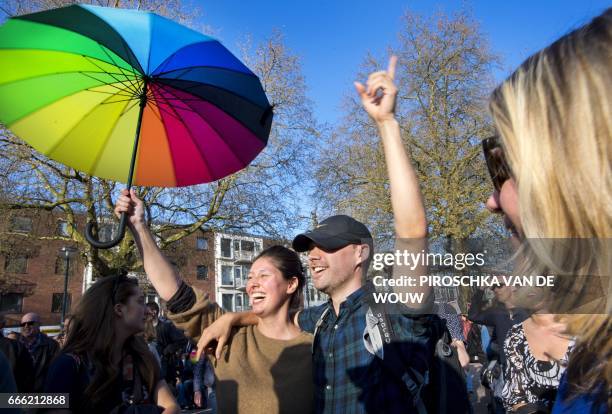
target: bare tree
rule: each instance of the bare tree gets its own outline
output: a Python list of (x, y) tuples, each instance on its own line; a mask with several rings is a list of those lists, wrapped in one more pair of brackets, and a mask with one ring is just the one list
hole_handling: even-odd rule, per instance
[[(492, 67), (497, 63), (477, 25), (466, 11), (450, 16), (439, 13), (428, 19), (407, 13), (399, 34), (399, 47), (394, 52), (400, 57), (397, 81), (399, 89), (397, 114), (406, 148), (411, 152), (420, 180), (428, 214), (430, 233), (434, 238), (463, 238), (490, 231), (488, 214), (484, 211), (483, 203), (490, 188), (481, 154), (480, 140), (493, 131), (486, 110), (486, 99), (492, 85)], [(379, 240), (388, 242), (392, 237), (392, 214), (388, 191), (388, 182), (382, 149), (377, 133), (358, 101), (355, 93), (351, 91), (346, 100), (346, 112), (342, 125), (333, 132), (318, 164), (319, 194), (323, 194), (323, 207), (329, 210), (344, 211), (368, 222)], [(368, 74), (383, 67), (388, 55), (380, 60), (368, 55), (356, 79), (366, 79)]]

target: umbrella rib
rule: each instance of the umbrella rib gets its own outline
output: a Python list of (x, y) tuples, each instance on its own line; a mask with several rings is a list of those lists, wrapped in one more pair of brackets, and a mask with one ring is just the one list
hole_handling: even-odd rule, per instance
[[(115, 65), (115, 66), (119, 68), (119, 70), (123, 72), (121, 66), (117, 64), (117, 63), (109, 53), (105, 47), (99, 43), (98, 44), (102, 50)], [(140, 72), (135, 71), (131, 71), (131, 72), (134, 76), (135, 77), (140, 78), (141, 76)], [(124, 74), (125, 77), (129, 79), (127, 75)], [(133, 88), (137, 89), (137, 86)], [(127, 62), (126, 62), (126, 63), (130, 64)]]
[[(209, 177), (212, 178), (213, 174), (212, 170), (205, 157), (200, 146), (199, 146), (191, 133), (191, 129), (188, 126), (183, 120), (181, 116), (177, 113), (175, 109), (169, 105), (168, 105), (170, 109), (175, 113), (176, 118), (184, 127), (189, 137), (193, 144), (196, 148), (199, 154), (202, 161), (206, 167), (208, 172)], [(156, 94), (162, 96), (163, 99), (163, 94)], [(169, 136), (168, 132), (166, 135)], [(171, 93), (166, 91), (166, 93)]]
[[(80, 124), (81, 121), (79, 121), (62, 136), (50, 149), (46, 151), (45, 155), (50, 154), (56, 150), (57, 148), (66, 138), (76, 127), (76, 126)], [(81, 117), (81, 120), (87, 117), (101, 105), (105, 102), (101, 102), (97, 104)], [(110, 97), (106, 99), (106, 100), (110, 99)]]
[[(92, 88), (88, 89), (86, 89), (88, 92), (105, 94), (112, 95), (123, 96), (131, 98), (130, 100), (134, 99), (137, 100), (138, 98), (133, 96), (132, 94), (127, 94), (111, 92), (101, 91), (97, 91)], [(109, 85), (104, 85), (107, 86), (111, 86)]]
[[(124, 77), (130, 84), (133, 88), (135, 93), (137, 90), (134, 86), (130, 78), (123, 72), (121, 67), (115, 64), (115, 67), (118, 68), (121, 73)], [(93, 64), (104, 72), (108, 74), (119, 83), (126, 83), (118, 78), (117, 78), (111, 73), (106, 71), (94, 62), (90, 62)], [(88, 61), (90, 61), (90, 57), (84, 56)]]
[[(191, 66), (187, 68), (182, 68), (174, 69), (156, 74), (155, 76), (158, 77), (169, 74), (173, 72), (178, 72), (182, 71), (186, 72), (180, 75), (183, 76), (188, 73), (197, 68), (207, 68), (216, 69), (221, 71), (235, 73), (249, 77), (252, 77), (259, 81), (259, 77), (252, 72), (248, 73), (237, 70), (233, 70), (226, 67), (207, 65), (197, 65), (195, 66)], [(174, 76), (169, 79), (180, 79), (179, 76)]]
[(127, 105), (126, 106), (122, 112), (121, 112), (119, 117), (123, 116), (124, 115), (137, 105), (141, 101), (135, 99), (131, 106)]
[[(189, 91), (202, 85), (223, 91), (243, 101), (247, 102), (252, 105), (263, 110), (266, 110), (260, 104), (256, 103), (249, 99), (243, 96), (238, 94), (235, 92), (219, 86), (207, 83), (202, 82), (190, 81), (182, 81), (185, 82), (191, 82), (195, 85), (187, 86), (181, 86), (180, 89), (187, 91)], [(163, 81), (170, 82), (173, 80), (171, 79), (162, 79), (157, 83), (162, 83)]]
[[(115, 65), (116, 66), (120, 67), (115, 60), (108, 52), (109, 51), (105, 46), (98, 42), (96, 42), (100, 47), (101, 49), (109, 58)], [(134, 70), (130, 71), (137, 76), (141, 76), (142, 74), (138, 71)], [(132, 69), (134, 65), (132, 65), (128, 62), (124, 60), (124, 62), (130, 66)], [(125, 45), (123, 45), (124, 47), (125, 49)]]
[[(135, 101), (137, 104), (139, 100), (137, 98), (131, 97), (127, 99), (116, 100), (109, 102), (105, 102), (101, 103), (101, 105), (112, 104), (117, 103)], [(117, 94), (110, 94), (113, 96), (125, 96), (127, 95)]]
[[(175, 117), (175, 115), (171, 113), (166, 109), (156, 103), (154, 104), (153, 104), (161, 113), (162, 111), (166, 113), (170, 116)], [(163, 120), (158, 115), (158, 118), (163, 124)], [(168, 106), (170, 106), (169, 103)], [(157, 117), (157, 114), (156, 115)]]
[[(260, 140), (257, 134), (248, 126), (242, 121), (233, 116), (224, 110), (214, 103), (198, 95), (196, 95), (199, 99), (196, 98), (192, 99), (188, 99), (180, 100), (189, 106), (188, 103), (192, 101), (197, 102), (206, 102), (212, 105), (220, 110), (231, 118), (252, 134), (256, 136), (258, 140)], [(203, 118), (201, 116), (198, 111), (193, 110), (205, 121), (208, 125), (208, 122)], [(244, 100), (250, 103), (258, 108), (262, 108), (259, 106), (254, 104), (248, 100)], [(155, 84), (160, 86), (163, 84), (159, 82)], [(235, 94), (232, 95), (239, 97), (237, 98), (243, 99)], [(171, 85), (167, 85), (165, 86), (172, 87)], [(222, 89), (221, 87), (217, 89)]]
[[(155, 101), (157, 101), (158, 99), (169, 106), (171, 106), (171, 104), (169, 101), (185, 102), (187, 100), (182, 100), (178, 98), (169, 99), (164, 96), (160, 96), (162, 97), (155, 97)], [(186, 107), (188, 108), (181, 108), (185, 110), (194, 113), (198, 113), (190, 107)], [(155, 85), (161, 88), (159, 89), (162, 89), (167, 92), (169, 93), (171, 92), (164, 90), (164, 85), (158, 84)], [(159, 108), (161, 108), (157, 104), (157, 102), (155, 102), (155, 105)], [(194, 99), (194, 101), (198, 101), (200, 100)]]
[[(132, 92), (131, 94), (124, 96), (134, 96), (133, 92), (134, 92), (128, 85), (121, 81), (119, 81), (115, 83), (105, 83), (99, 79), (95, 77), (84, 72), (78, 72), (88, 77), (97, 81), (103, 82), (102, 84), (106, 86), (112, 87), (120, 91), (127, 91), (125, 90)], [(93, 92), (97, 92), (90, 89), (95, 88), (96, 88), (100, 86), (101, 85), (96, 85), (98, 86), (94, 86), (84, 89)], [(116, 86), (114, 86), (118, 83), (127, 87), (125, 88), (120, 88)]]
[[(240, 164), (247, 164), (235, 153), (233, 148), (223, 139), (221, 133), (202, 116), (201, 114), (190, 107), (197, 116), (216, 133), (220, 140), (226, 147), (233, 156), (237, 159)], [(169, 94), (176, 96), (170, 91), (168, 91)], [(235, 119), (228, 114), (232, 119)], [(250, 131), (246, 126), (245, 128)], [(220, 110), (225, 113), (225, 112), (218, 108)], [(186, 103), (187, 107), (189, 105)]]
[[(167, 97), (159, 96), (153, 96), (152, 98), (147, 101), (152, 104), (151, 105), (156, 107), (161, 110), (164, 110), (158, 104), (158, 100), (162, 101), (169, 106), (171, 106), (171, 105), (166, 98)], [(185, 108), (185, 110), (192, 112), (196, 112), (189, 108)], [(155, 85), (163, 89), (162, 87), (163, 86), (156, 83)], [(172, 100), (180, 101), (180, 99), (174, 99)], [(169, 114), (173, 117), (175, 115)]]

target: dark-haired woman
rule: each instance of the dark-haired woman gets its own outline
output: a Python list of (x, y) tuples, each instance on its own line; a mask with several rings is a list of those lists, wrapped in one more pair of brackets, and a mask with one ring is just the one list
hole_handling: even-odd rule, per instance
[[(313, 412), (312, 360), (311, 356), (312, 336), (299, 330), (290, 318), (290, 309), (298, 304), (300, 293), (306, 281), (298, 254), (282, 246), (272, 246), (259, 254), (250, 268), (246, 289), (254, 314), (260, 319), (258, 324), (233, 330), (225, 345), (217, 353), (213, 361), (216, 378), (217, 409), (219, 414), (234, 413), (263, 414), (286, 413), (298, 414)], [(197, 340), (204, 329), (221, 316), (222, 312), (218, 305), (208, 300), (208, 296), (183, 282), (173, 267), (160, 252), (151, 233), (144, 222), (144, 204), (133, 191), (129, 195), (125, 189), (114, 208), (117, 214), (128, 212), (130, 228), (142, 255), (146, 273), (162, 299), (166, 300), (170, 319), (192, 337)]]
[(179, 408), (166, 383), (160, 379), (159, 367), (142, 337), (136, 334), (143, 331), (145, 320), (144, 296), (136, 280), (122, 276), (101, 278), (83, 295), (73, 316), (64, 348), (52, 364), (46, 377), (45, 392), (54, 393), (69, 393), (70, 409), (53, 410), (47, 412), (60, 413), (105, 413), (118, 412), (132, 401), (141, 405), (148, 405), (152, 412), (179, 413)]

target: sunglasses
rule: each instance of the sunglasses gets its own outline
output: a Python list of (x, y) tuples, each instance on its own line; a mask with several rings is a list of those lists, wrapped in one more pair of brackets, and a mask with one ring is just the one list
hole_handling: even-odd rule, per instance
[(483, 151), (487, 167), (493, 183), (494, 187), (497, 191), (501, 191), (501, 188), (504, 182), (511, 178), (511, 171), (504, 154), (500, 141), (499, 136), (496, 135), (482, 140)]
[(24, 322), (20, 323), (21, 328), (22, 327), (31, 326), (35, 326), (39, 323), (35, 321), (27, 321), (29, 322)]

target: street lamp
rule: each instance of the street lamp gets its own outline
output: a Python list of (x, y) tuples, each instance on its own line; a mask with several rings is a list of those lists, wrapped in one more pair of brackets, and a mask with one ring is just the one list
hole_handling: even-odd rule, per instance
[(64, 272), (64, 287), (62, 307), (60, 325), (63, 328), (66, 313), (68, 288), (68, 276), (70, 260), (70, 256), (77, 252), (76, 248), (68, 246), (64, 246), (59, 250), (64, 254), (64, 258), (65, 262), (64, 263), (65, 267)]

